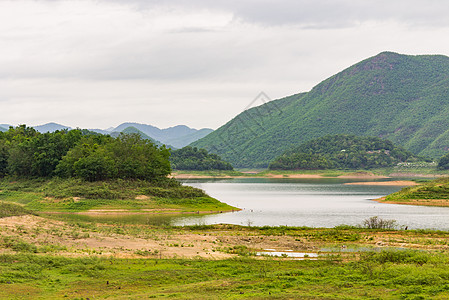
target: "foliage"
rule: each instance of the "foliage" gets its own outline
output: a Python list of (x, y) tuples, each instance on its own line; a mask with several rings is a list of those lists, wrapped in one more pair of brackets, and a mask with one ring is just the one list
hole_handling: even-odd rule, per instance
[(441, 157), (438, 163), (438, 169), (443, 170), (448, 170), (449, 168), (449, 153)]
[(440, 200), (449, 199), (449, 177), (444, 177), (432, 181), (426, 182), (421, 185), (411, 187), (407, 187), (395, 193), (389, 195), (384, 199), (387, 201), (418, 200), (425, 200), (436, 199)]
[[(174, 179), (153, 182), (145, 180), (131, 179), (115, 179), (103, 181), (86, 181), (80, 178), (68, 178), (36, 179), (4, 178), (0, 183), (0, 200), (9, 202), (11, 206), (5, 203), (5, 211), (11, 215), (14, 207), (21, 215), (30, 211), (27, 210), (42, 211), (83, 211), (91, 209), (120, 209), (137, 210), (148, 209), (157, 210), (172, 209), (178, 211), (228, 211), (236, 208), (220, 202), (204, 193), (201, 189), (183, 185)], [(0, 217), (2, 212), (2, 202), (0, 202)], [(25, 207), (12, 204), (15, 202), (21, 204)]]
[(8, 217), (13, 216), (17, 216), (24, 215), (32, 213), (31, 212), (23, 207), (23, 206), (17, 204), (11, 203), (1, 202), (0, 200), (0, 218)]
[(447, 96), (448, 87), (449, 57), (434, 55), (411, 56), (385, 52), (363, 61), (325, 80), (316, 86), (309, 92), (288, 97), (246, 110), (224, 125), (204, 138), (190, 145), (218, 154), (235, 167), (267, 167), (270, 162), (293, 146), (309, 140), (331, 134), (353, 134), (359, 136), (375, 136), (385, 138), (417, 155), (436, 158), (446, 153), (449, 142), (449, 100)]
[(394, 146), (392, 142), (375, 137), (358, 137), (351, 135), (329, 135), (324, 137), (319, 138), (306, 142), (295, 148), (287, 151), (281, 156), (269, 164), (269, 168), (273, 170), (280, 169), (289, 170), (306, 169), (304, 170), (337, 168), (342, 169), (365, 169), (389, 167), (408, 160), (418, 160), (418, 158), (411, 153), (399, 147)]
[(90, 181), (94, 181), (117, 178), (127, 179), (164, 180), (167, 175), (171, 173), (169, 158), (169, 151), (164, 147), (157, 147), (150, 141), (141, 139), (138, 134), (122, 134), (116, 138), (95, 134), (88, 131), (76, 130), (65, 130), (42, 134), (31, 128), (22, 125), (15, 128), (11, 128), (6, 132), (0, 133), (0, 176), (11, 175), (29, 178), (34, 177), (52, 177), (56, 175), (64, 177), (78, 177)]
[(172, 151), (170, 159), (173, 169), (180, 170), (194, 170), (198, 171), (209, 170), (234, 170), (231, 164), (222, 160), (218, 155), (214, 154), (210, 154), (204, 149), (199, 149), (195, 147), (186, 146), (184, 148)]

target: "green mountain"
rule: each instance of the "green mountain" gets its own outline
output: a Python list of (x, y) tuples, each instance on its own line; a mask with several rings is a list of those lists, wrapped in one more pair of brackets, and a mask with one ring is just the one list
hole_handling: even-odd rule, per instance
[(420, 160), (416, 156), (400, 147), (395, 146), (391, 141), (386, 140), (376, 137), (362, 137), (350, 135), (337, 134), (339, 135), (330, 135), (308, 141), (302, 144), (298, 147), (287, 151), (282, 155), (269, 164), (269, 169), (276, 170), (295, 170), (304, 169), (308, 170), (319, 169), (329, 169), (333, 168), (342, 169), (366, 169), (388, 167), (394, 166), (401, 162), (412, 161), (414, 162)]
[(438, 158), (449, 151), (449, 57), (438, 55), (427, 55), (411, 56), (388, 52), (384, 52), (354, 65), (320, 83), (307, 93), (299, 94), (269, 102), (261, 106), (248, 109), (206, 137), (195, 142), (190, 145), (218, 154), (225, 160), (230, 162), (236, 167), (266, 167), (270, 161), (288, 149), (299, 145), (308, 140), (331, 134), (352, 134), (360, 136), (375, 136), (387, 139), (418, 155)]

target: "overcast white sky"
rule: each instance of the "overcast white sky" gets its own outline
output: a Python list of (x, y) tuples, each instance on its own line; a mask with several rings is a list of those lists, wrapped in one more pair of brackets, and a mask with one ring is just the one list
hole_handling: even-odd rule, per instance
[(443, 0), (192, 0), (157, 1), (149, 0), (83, 0), (77, 1), (39, 0), (0, 0), (0, 123), (36, 125), (51, 122), (82, 128), (105, 128), (129, 121), (167, 127), (183, 124), (196, 128), (218, 128), (242, 111), (262, 90), (274, 99), (309, 90), (322, 80), (361, 60), (387, 50), (407, 54), (449, 54), (449, 4)]

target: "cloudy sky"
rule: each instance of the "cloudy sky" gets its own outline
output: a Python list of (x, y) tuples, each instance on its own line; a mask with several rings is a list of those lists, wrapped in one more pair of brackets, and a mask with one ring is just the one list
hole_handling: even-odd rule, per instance
[(322, 80), (361, 60), (387, 50), (407, 54), (449, 54), (449, 6), (445, 0), (211, 0), (176, 0), (172, 1), (134, 0), (33, 0), (0, 0), (0, 123), (37, 125), (49, 122), (57, 122), (68, 126), (87, 128), (105, 128), (129, 121), (166, 127), (183, 124), (196, 128), (218, 128), (245, 109), (262, 90), (273, 99), (309, 90)]

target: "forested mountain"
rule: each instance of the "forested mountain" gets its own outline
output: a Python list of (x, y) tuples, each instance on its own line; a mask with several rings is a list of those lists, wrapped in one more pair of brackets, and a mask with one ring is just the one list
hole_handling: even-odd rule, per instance
[(352, 135), (330, 135), (308, 141), (293, 149), (289, 150), (269, 164), (269, 168), (275, 170), (298, 170), (329, 169), (333, 168), (342, 169), (366, 169), (388, 167), (394, 166), (401, 162), (411, 161), (415, 162), (421, 159), (400, 147), (395, 146), (392, 142), (375, 137), (360, 137)]
[(173, 169), (180, 170), (233, 170), (232, 165), (227, 162), (223, 161), (218, 155), (214, 154), (209, 154), (206, 150), (194, 148), (188, 146), (177, 150), (171, 151), (170, 161)]
[(438, 55), (425, 55), (413, 56), (387, 52), (383, 52), (350, 67), (318, 84), (310, 92), (291, 96), (256, 107), (245, 111), (206, 137), (191, 144), (193, 146), (206, 149), (217, 154), (237, 167), (266, 167), (270, 161), (288, 149), (305, 141), (331, 134), (352, 134), (360, 136), (375, 136), (387, 139), (418, 155), (438, 158), (449, 151), (449, 57)]

